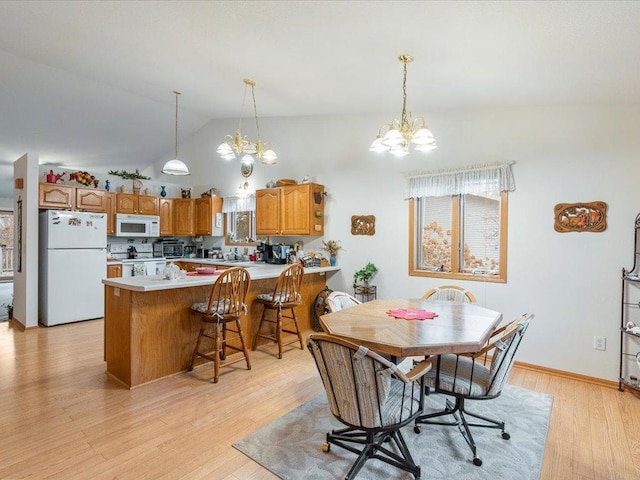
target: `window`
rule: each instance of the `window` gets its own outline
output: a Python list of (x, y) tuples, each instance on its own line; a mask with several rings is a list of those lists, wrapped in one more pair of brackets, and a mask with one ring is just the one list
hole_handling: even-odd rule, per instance
[(411, 257), (409, 275), (502, 282), (507, 282), (507, 192), (515, 189), (509, 165), (474, 167), (460, 171), (431, 174), (421, 174), (410, 178), (410, 216), (409, 249)]
[(240, 196), (224, 197), (222, 210), (225, 215), (225, 243), (228, 245), (245, 245), (243, 246), (255, 245), (264, 239), (256, 238), (255, 205), (255, 195), (244, 195)]
[(0, 211), (0, 259), (1, 263), (0, 272), (0, 280), (8, 280), (13, 278), (13, 221), (14, 217), (12, 212)]
[(233, 244), (238, 245), (255, 245), (256, 242), (265, 241), (265, 238), (260, 239), (256, 238), (255, 211), (240, 211), (238, 212), (230, 212), (226, 213), (226, 230), (225, 241), (227, 245)]

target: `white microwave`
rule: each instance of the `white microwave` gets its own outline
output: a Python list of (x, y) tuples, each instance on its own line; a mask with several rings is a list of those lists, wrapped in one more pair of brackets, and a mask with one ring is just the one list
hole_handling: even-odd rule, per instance
[(121, 237), (159, 237), (159, 216), (149, 215), (116, 214), (116, 236)]

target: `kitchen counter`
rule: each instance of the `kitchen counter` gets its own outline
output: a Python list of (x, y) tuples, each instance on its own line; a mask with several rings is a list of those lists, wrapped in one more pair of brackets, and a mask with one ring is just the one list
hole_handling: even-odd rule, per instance
[[(208, 300), (212, 285), (219, 276), (195, 275), (177, 280), (165, 280), (159, 276), (145, 276), (102, 279), (105, 290), (104, 352), (108, 375), (130, 389), (167, 376), (186, 371), (197, 339), (200, 325), (189, 309), (193, 303)], [(262, 312), (262, 306), (254, 302), (259, 294), (273, 292), (278, 276), (287, 265), (253, 264), (248, 268), (251, 278), (251, 285), (246, 298), (247, 314), (240, 319), (246, 342), (250, 349)], [(306, 268), (301, 291), (303, 304), (295, 310), (301, 331), (310, 330), (313, 326), (311, 311), (316, 295), (326, 287), (326, 277), (340, 271), (339, 267)], [(203, 263), (201, 259), (188, 259), (196, 263)], [(233, 262), (218, 263), (222, 265), (231, 266)], [(265, 350), (269, 351), (270, 346), (265, 346)], [(271, 328), (270, 324), (262, 328)]]
[(169, 260), (167, 261), (179, 261), (185, 263), (192, 263), (212, 265), (227, 266), (227, 267), (234, 266), (248, 267), (251, 266), (268, 266), (271, 264), (266, 264), (263, 262), (241, 261), (237, 260), (226, 260), (218, 259), (200, 258), (195, 257), (191, 258), (184, 258)]
[[(184, 279), (166, 280), (160, 275), (155, 275), (151, 276), (143, 276), (112, 278), (103, 279), (102, 283), (109, 286), (139, 292), (144, 292), (212, 285), (218, 277), (217, 275), (198, 275), (188, 276)], [(252, 281), (266, 279), (276, 279), (287, 265), (280, 265), (262, 264), (251, 262), (241, 262), (251, 264), (246, 266)], [(333, 272), (341, 269), (335, 266), (329, 267), (319, 267), (305, 268), (305, 275), (309, 274)], [(211, 263), (211, 265), (238, 266), (245, 266), (231, 262), (223, 262)], [(194, 263), (203, 263), (200, 259)]]

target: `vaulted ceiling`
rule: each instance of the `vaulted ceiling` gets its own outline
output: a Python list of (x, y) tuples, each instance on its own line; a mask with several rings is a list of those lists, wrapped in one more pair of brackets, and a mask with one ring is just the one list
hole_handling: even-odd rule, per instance
[(45, 1), (5, 1), (0, 2), (0, 197), (11, 196), (12, 162), (25, 152), (38, 153), (42, 163), (89, 170), (147, 166), (173, 150), (175, 100), (172, 90), (180, 90), (180, 139), (186, 138), (213, 118), (236, 118), (239, 114), (245, 77), (254, 79), (260, 117), (326, 115), (400, 111), (402, 68), (396, 57), (407, 52), (416, 58), (409, 66), (408, 87), (410, 110), (424, 114), (439, 110), (578, 104), (640, 103), (640, 2), (601, 2), (303, 1)]

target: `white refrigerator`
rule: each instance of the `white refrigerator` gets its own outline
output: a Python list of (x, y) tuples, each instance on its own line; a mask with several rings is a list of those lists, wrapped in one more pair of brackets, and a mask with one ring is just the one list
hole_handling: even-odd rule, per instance
[(96, 213), (48, 210), (40, 214), (39, 233), (40, 258), (39, 263), (39, 323), (48, 326), (104, 317), (104, 288), (101, 281), (106, 275), (106, 213)]

